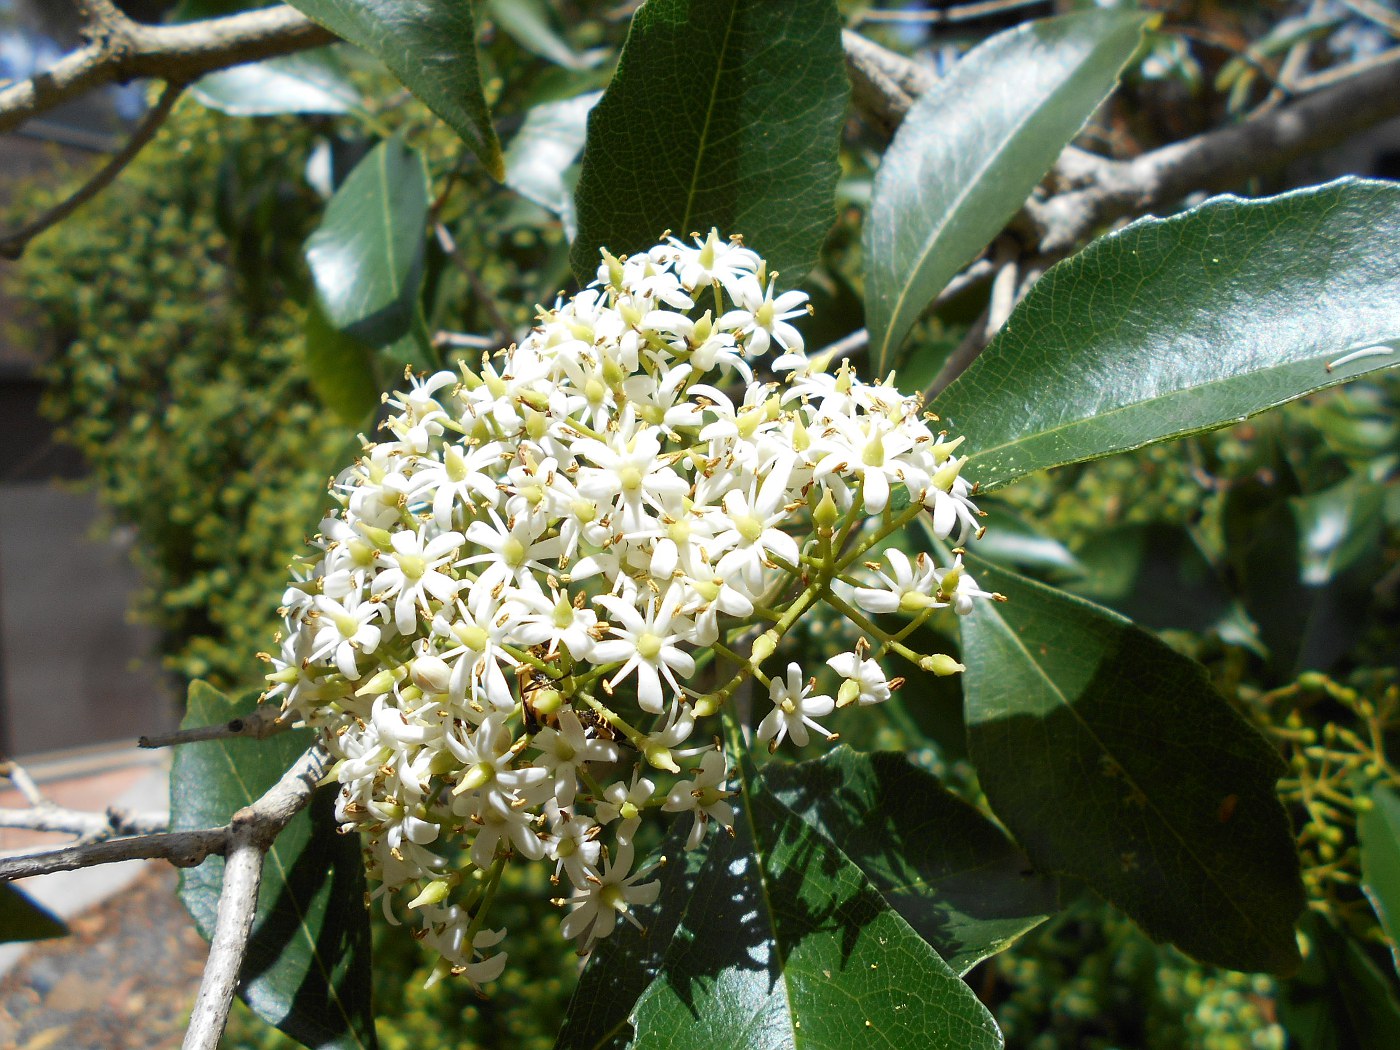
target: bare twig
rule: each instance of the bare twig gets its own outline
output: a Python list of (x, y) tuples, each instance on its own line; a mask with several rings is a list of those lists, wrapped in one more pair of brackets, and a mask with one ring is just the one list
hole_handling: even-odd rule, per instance
[[(991, 278), (996, 270), (996, 264), (990, 259), (982, 258), (975, 261), (953, 278), (928, 307), (926, 312), (932, 312), (963, 293)], [(815, 367), (824, 368), (845, 355), (857, 354), (868, 346), (869, 334), (867, 329), (861, 328), (837, 340), (811, 355)]]
[(0, 132), (8, 131), (33, 116), (81, 96), (103, 85), (147, 77), (184, 85), (210, 72), (330, 43), (337, 38), (289, 6), (279, 6), (226, 17), (173, 25), (153, 26), (136, 23), (113, 8), (95, 24), (90, 22), (92, 42), (63, 57), (46, 71), (0, 89)]
[(925, 400), (931, 401), (972, 363), (989, 341), (988, 331), (989, 309), (984, 309), (969, 329), (960, 343), (949, 355), (925, 392)]
[(182, 84), (172, 82), (167, 84), (156, 104), (148, 111), (127, 144), (107, 161), (91, 178), (69, 197), (20, 229), (0, 235), (0, 257), (18, 259), (32, 239), (67, 217), (113, 182), (124, 169), (154, 137), (169, 115), (183, 90)]
[(1019, 250), (1012, 238), (1004, 237), (998, 240), (995, 250), (997, 271), (993, 281), (988, 309), (985, 337), (989, 340), (1000, 330), (1016, 304), (1019, 284)]
[(183, 1044), (184, 1050), (216, 1050), (223, 1032), (252, 930), (261, 880), (265, 848), (252, 839), (238, 842), (231, 848), (224, 868), (222, 889), (208, 959)]
[(887, 134), (892, 133), (907, 113), (915, 98), (924, 93), (938, 79), (932, 70), (904, 56), (885, 48), (850, 30), (844, 30), (842, 36), (847, 72), (851, 80), (853, 101), (871, 122)]
[(1312, 93), (1339, 84), (1367, 71), (1392, 63), (1400, 61), (1400, 47), (1395, 47), (1352, 63), (1340, 65), (1301, 77), (1293, 85), (1294, 93), (1299, 95)]
[(435, 224), (435, 235), (441, 247), (467, 279), (474, 299), (484, 310), (490, 323), (494, 327), (498, 345), (510, 336), (511, 326), (500, 310), (491, 292), (482, 282), (469, 261), (461, 251), (450, 230), (442, 222)]
[(102, 814), (59, 807), (47, 801), (28, 809), (0, 809), (0, 827), (66, 834), (88, 841), (117, 836), (153, 834), (164, 831), (168, 826), (168, 813), (133, 813), (111, 807)]
[(139, 737), (138, 747), (150, 749), (208, 740), (234, 738), (261, 739), (275, 735), (290, 728), (291, 720), (284, 717), (285, 713), (272, 706), (264, 706), (256, 709), (252, 714), (223, 723)]
[(499, 349), (500, 341), (491, 336), (457, 333), (443, 330), (436, 333), (433, 337), (434, 346), (456, 349), (492, 350)]
[(210, 855), (224, 852), (229, 835), (228, 828), (216, 828), (109, 839), (38, 852), (32, 852), (0, 858), (0, 881), (5, 881), (135, 859), (164, 859), (180, 867), (194, 866)]
[(327, 768), (329, 757), (320, 747), (313, 747), (257, 802), (233, 815), (227, 838), (228, 851), (211, 949), (183, 1045), (184, 1050), (216, 1050), (222, 1035), (251, 932), (261, 880), (264, 855), (287, 822), (306, 805)]
[(932, 400), (972, 363), (1003, 325), (1022, 294), (1020, 247), (1011, 236), (1001, 236), (993, 247), (993, 260), (984, 260), (995, 273), (988, 305), (981, 313), (959, 344), (949, 355), (925, 392), (926, 399)]
[(1393, 37), (1400, 38), (1400, 14), (1390, 10), (1374, 0), (1343, 0), (1344, 4), (1354, 12), (1380, 26)]
[(10, 780), (25, 799), (33, 806), (41, 806), (48, 803), (32, 778), (22, 766), (12, 761), (6, 761), (0, 764), (0, 775)]
[(1045, 200), (1028, 202), (1025, 212), (1042, 253), (1064, 252), (1097, 227), (1126, 215), (1140, 213), (1174, 202), (1194, 191), (1226, 189), (1258, 173), (1281, 166), (1304, 154), (1341, 141), (1400, 113), (1400, 59), (1359, 73), (1345, 81), (1246, 122), (1212, 131), (1156, 150), (1129, 161), (1105, 162), (1093, 184)]

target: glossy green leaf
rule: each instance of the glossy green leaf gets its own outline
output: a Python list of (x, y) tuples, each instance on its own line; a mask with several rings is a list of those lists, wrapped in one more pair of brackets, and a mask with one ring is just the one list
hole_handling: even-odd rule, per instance
[(570, 70), (584, 70), (597, 65), (607, 53), (603, 48), (584, 53), (577, 52), (554, 26), (542, 0), (486, 0), (486, 7), (495, 23), (525, 49)]
[(1054, 882), (1032, 872), (1025, 856), (988, 818), (950, 792), (930, 773), (895, 753), (863, 754), (842, 746), (818, 760), (794, 764), (773, 762), (764, 769), (764, 786), (860, 869), (890, 905), (920, 934), (956, 973), (963, 974), (981, 960), (1000, 951), (1058, 909)]
[(1358, 823), (1361, 868), (1364, 888), (1390, 942), (1392, 955), (1400, 974), (1400, 794), (1384, 783), (1378, 783), (1370, 792), (1371, 808), (1361, 814)]
[(390, 343), (407, 333), (412, 325), (422, 278), (428, 198), (427, 176), (422, 156), (395, 137), (379, 144), (357, 164), (329, 202), (321, 224), (307, 241), (305, 252), (324, 314), (331, 325), (373, 346)]
[(1006, 595), (1006, 602), (980, 602), (961, 622), (964, 692), (971, 754), (991, 806), (1041, 871), (1079, 878), (1135, 919), (1152, 938), (1170, 941), (1198, 959), (1236, 969), (1290, 972), (1298, 962), (1293, 926), (1305, 899), (1288, 817), (1275, 796), (1275, 782), (1285, 769), (1275, 750), (1211, 687), (1203, 668), (1113, 612), (972, 558), (968, 566), (980, 586)]
[[(253, 933), (240, 977), (239, 994), (259, 1016), (309, 1047), (342, 1050), (376, 1047), (371, 1004), (369, 924), (364, 902), (365, 877), (356, 839), (338, 834), (333, 809), (334, 791), (320, 791), (309, 809), (297, 815), (278, 837), (267, 855)], [(234, 738), (178, 745), (171, 774), (171, 822), (173, 830), (215, 826), (227, 822), (234, 812), (258, 799), (313, 742), (313, 733), (299, 729), (261, 740)], [(223, 857), (211, 857), (195, 868), (182, 871), (178, 895), (206, 939), (213, 930), (222, 883)], [(256, 702), (253, 695), (235, 702), (198, 680), (190, 687), (185, 727), (213, 725), (250, 713)]]
[(1353, 352), (1400, 340), (1400, 184), (1348, 179), (1263, 200), (1221, 197), (1169, 219), (1146, 218), (1100, 240), (1045, 273), (984, 353), (933, 404), (941, 417), (968, 438), (968, 477), (990, 488), (1035, 470), (1089, 459), (1230, 423), (1320, 389), (1398, 362), (1395, 352), (1350, 357)]
[(358, 339), (331, 326), (314, 297), (308, 304), (304, 329), (305, 349), (304, 363), (313, 390), (323, 405), (348, 427), (363, 426), (379, 404), (380, 392), (370, 349)]
[(351, 83), (330, 49), (319, 49), (234, 67), (206, 75), (191, 86), (191, 92), (205, 106), (233, 116), (257, 116), (297, 113), (345, 114), (361, 108), (361, 96)]
[(1135, 52), (1147, 17), (1133, 10), (1093, 9), (1024, 24), (998, 34), (971, 51), (914, 103), (881, 161), (865, 226), (866, 306), (874, 374), (883, 375), (896, 364), (896, 353), (919, 316), (953, 276), (977, 256), (1013, 216), (1062, 151), (1115, 86), (1120, 71)]
[(498, 181), (504, 174), (502, 153), (482, 86), (476, 49), (476, 28), (471, 1), (444, 3), (427, 0), (290, 0), (290, 4), (340, 37), (377, 57), (408, 89), (457, 132)]
[(885, 901), (855, 865), (761, 787), (746, 762), (734, 836), (715, 834), (688, 905), (656, 975), (633, 1012), (635, 1050), (731, 1047), (845, 1047), (867, 1045), (924, 1050), (999, 1050), (1003, 1042), (988, 1012), (952, 970)]
[(849, 93), (840, 38), (841, 20), (834, 0), (649, 0), (635, 15), (614, 78), (590, 118), (577, 197), (579, 232), (571, 258), (579, 281), (593, 280), (600, 246), (619, 254), (645, 250), (667, 229), (682, 237), (717, 227), (723, 235), (740, 234), (793, 286), (809, 270), (834, 219), (838, 144)]
[(583, 147), (588, 115), (601, 96), (601, 92), (592, 92), (569, 99), (542, 104), (529, 111), (523, 124), (507, 148), (505, 184), (523, 196), (560, 217), (568, 237), (572, 240), (577, 232), (571, 171)]
[(65, 924), (21, 889), (8, 883), (0, 883), (0, 943), (25, 942), (63, 937), (69, 932)]
[(1310, 913), (1301, 924), (1308, 940), (1308, 952), (1298, 976), (1282, 985), (1277, 998), (1279, 1018), (1291, 1038), (1289, 1045), (1300, 1050), (1391, 1050), (1400, 1045), (1400, 1005), (1392, 985), (1355, 941), (1321, 917)]

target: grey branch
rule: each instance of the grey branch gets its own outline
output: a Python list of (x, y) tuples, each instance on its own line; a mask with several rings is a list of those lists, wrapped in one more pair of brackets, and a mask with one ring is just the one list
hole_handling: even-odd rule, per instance
[[(0, 858), (0, 882), (132, 859), (164, 859), (178, 866), (194, 866), (210, 855), (227, 853), (239, 842), (246, 839), (266, 850), (292, 817), (306, 805), (327, 768), (328, 756), (318, 747), (312, 747), (255, 803), (238, 811), (227, 826), (170, 832), (162, 830), (163, 816), (128, 817), (111, 810), (104, 817), (62, 809), (45, 801), (28, 811), (0, 810), (0, 826), (36, 826), (37, 830), (65, 831), (82, 835), (103, 833), (103, 825), (113, 836), (55, 849), (27, 850)], [(39, 827), (42, 814), (51, 817), (54, 826)], [(14, 816), (15, 823), (5, 824), (8, 816)], [(150, 829), (151, 833), (132, 834)]]
[(30, 118), (107, 84), (150, 78), (185, 85), (210, 72), (330, 43), (336, 37), (289, 6), (281, 6), (215, 19), (165, 26), (144, 25), (133, 21), (109, 5), (101, 5), (110, 9), (89, 22), (89, 43), (60, 59), (50, 69), (0, 90), (0, 133), (8, 131)]
[[(1172, 204), (1194, 191), (1228, 189), (1259, 173), (1278, 168), (1305, 154), (1330, 146), (1400, 114), (1400, 48), (1378, 61), (1371, 61), (1349, 70), (1325, 71), (1294, 85), (1296, 100), (1242, 123), (1213, 130), (1124, 161), (1107, 160), (1071, 146), (1062, 153), (1048, 181), (1062, 192), (1028, 202), (1020, 220), (1023, 232), (1036, 242), (1040, 255), (1053, 256), (1069, 251), (1077, 242), (1111, 221)], [(937, 80), (930, 69), (847, 30), (843, 38), (854, 100), (875, 127), (892, 132), (917, 97)]]
[(242, 738), (262, 739), (276, 734), (290, 728), (290, 721), (283, 717), (283, 713), (270, 706), (262, 706), (250, 715), (214, 725), (178, 730), (169, 733), (146, 735), (139, 738), (138, 747), (150, 749), (215, 739)]
[(91, 841), (118, 836), (153, 834), (164, 831), (168, 826), (168, 815), (163, 813), (133, 813), (114, 808), (101, 813), (73, 810), (45, 801), (28, 809), (0, 809), (0, 827), (67, 834), (85, 841)]
[(192, 831), (174, 832), (110, 839), (20, 855), (0, 858), (0, 882), (136, 859), (163, 859), (182, 867), (197, 865), (210, 855), (224, 852), (229, 835), (227, 827)]
[(224, 1030), (255, 918), (265, 850), (253, 841), (239, 841), (229, 852), (224, 868), (222, 889), (208, 959), (183, 1043), (184, 1050), (216, 1050)]
[(227, 1019), (252, 928), (262, 876), (263, 858), (277, 835), (306, 804), (328, 768), (329, 756), (319, 746), (309, 749), (258, 802), (234, 814), (226, 836), (227, 855), (217, 916), (209, 955), (183, 1046), (184, 1050), (217, 1050)]
[(12, 761), (6, 761), (0, 764), (0, 775), (10, 780), (25, 799), (32, 806), (38, 806), (46, 804), (46, 800), (32, 778), (22, 766)]
[(1400, 61), (1398, 57), (1253, 119), (1186, 139), (1126, 161), (1101, 161), (1089, 184), (1042, 201), (1029, 201), (1024, 212), (1043, 254), (1063, 253), (1098, 227), (1119, 218), (1170, 204), (1195, 191), (1224, 190), (1264, 171), (1280, 167), (1301, 156), (1337, 143), (1400, 114)]

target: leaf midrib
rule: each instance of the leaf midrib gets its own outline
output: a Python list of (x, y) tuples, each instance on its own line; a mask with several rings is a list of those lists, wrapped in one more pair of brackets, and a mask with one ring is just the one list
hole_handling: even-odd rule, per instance
[(689, 233), (690, 218), (698, 191), (701, 170), (719, 92), (722, 71), (727, 57), (729, 42), (738, 10), (738, 2), (731, 2), (723, 38), (720, 43), (710, 95), (701, 127), (690, 184), (687, 190), (685, 210), (678, 233), (683, 237)]
[(1031, 653), (1021, 639), (1000, 614), (991, 609), (980, 610), (992, 618), (1004, 636), (1008, 637), (1024, 655), (1026, 660), (1093, 742), (1122, 772), (1123, 778), (1146, 803), (1162, 824), (1178, 842), (1183, 850), (1206, 876), (1220, 895), (1251, 929), (1263, 933), (1249, 915), (1220, 883), (1213, 869), (1202, 860), (1192, 848), (1189, 842), (1159, 808), (1154, 798), (1141, 788), (1129, 769), (1105, 743), (1078, 711)]
[[(1213, 388), (1256, 379), (1271, 372), (1308, 364), (1310, 360), (1323, 361), (1335, 354), (1327, 353), (1311, 359), (1284, 362), (1254, 371), (1227, 376), (1194, 386), (1180, 387), (1159, 395), (1124, 404), (1089, 416), (1082, 416), (1030, 433), (1022, 434), (996, 445), (979, 448), (969, 457), (968, 468), (975, 470), (977, 463), (999, 452), (1081, 427), (1087, 427), (1125, 412), (1153, 405), (1166, 404), (1177, 398), (1209, 391)], [(1377, 359), (1377, 366), (1353, 373), (1338, 375), (1327, 382), (1248, 412), (1246, 416), (1252, 416), (1297, 399), (1384, 369), (1400, 367), (1400, 362)], [(1190, 424), (1187, 428), (1131, 445), (1111, 448), (1086, 458), (1096, 458), (1229, 425), (1237, 421), (1235, 416), (1207, 424)], [(1000, 485), (1037, 469), (1044, 469), (1053, 463), (1020, 471), (1005, 479), (999, 479), (992, 484)], [(1377, 340), (1378, 343), (1400, 340), (1399, 334), (1389, 340)]]
[[(1023, 128), (1060, 98), (1070, 78), (1062, 75), (1059, 86), (1042, 104), (1034, 107), (1012, 126), (1011, 133), (1005, 136), (1000, 147), (988, 155), (988, 161), (976, 169), (975, 176), (964, 181), (964, 187), (945, 210), (945, 220), (937, 226), (925, 243), (914, 266), (909, 268), (910, 277), (901, 288), (890, 310), (889, 321), (882, 336), (878, 357), (877, 374), (883, 374), (886, 367), (892, 333), (909, 294), (915, 283), (915, 278), (932, 252), (941, 235), (948, 228), (951, 218), (967, 199), (979, 189), (986, 173), (1001, 160)], [(1072, 68), (1076, 72), (1100, 49), (1100, 43), (1096, 43)], [(1028, 28), (1023, 35), (1031, 35)]]

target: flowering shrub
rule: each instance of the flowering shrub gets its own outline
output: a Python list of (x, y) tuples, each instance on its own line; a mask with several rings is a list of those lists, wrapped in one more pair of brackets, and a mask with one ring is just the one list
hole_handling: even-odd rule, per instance
[[(771, 750), (818, 735), (833, 741), (834, 710), (883, 702), (899, 684), (880, 660), (891, 653), (941, 675), (963, 669), (950, 655), (915, 653), (903, 640), (939, 608), (965, 612), (987, 596), (956, 559), (945, 567), (889, 549), (887, 570), (865, 557), (926, 509), (940, 538), (979, 527), (957, 440), (931, 430), (920, 398), (809, 359), (791, 319), (802, 311), (804, 292), (775, 293), (777, 275), (736, 237), (726, 244), (714, 231), (691, 247), (673, 239), (624, 260), (606, 253), (590, 288), (542, 313), (526, 339), (473, 368), (412, 379), (378, 441), (333, 484), (342, 511), (323, 522), (316, 555), (283, 596), (287, 630), (267, 694), (318, 730), (337, 763), (339, 821), (365, 834), (367, 864), (386, 917), (412, 915), (451, 971), (488, 982), (504, 969), (503, 930), (489, 929), (490, 902), (509, 856), (548, 863), (569, 889), (561, 932), (584, 952), (660, 889), (636, 858), (633, 837), (647, 811), (692, 815), (691, 850), (711, 825), (732, 823), (727, 760), (711, 723), (740, 690), (756, 680), (772, 703), (755, 734)], [(855, 647), (828, 660), (827, 685), (778, 653), (785, 634), (815, 603), (825, 603), (864, 633)], [(869, 616), (903, 614), (910, 624), (891, 634)], [(778, 381), (762, 382), (753, 370), (769, 356)]]

